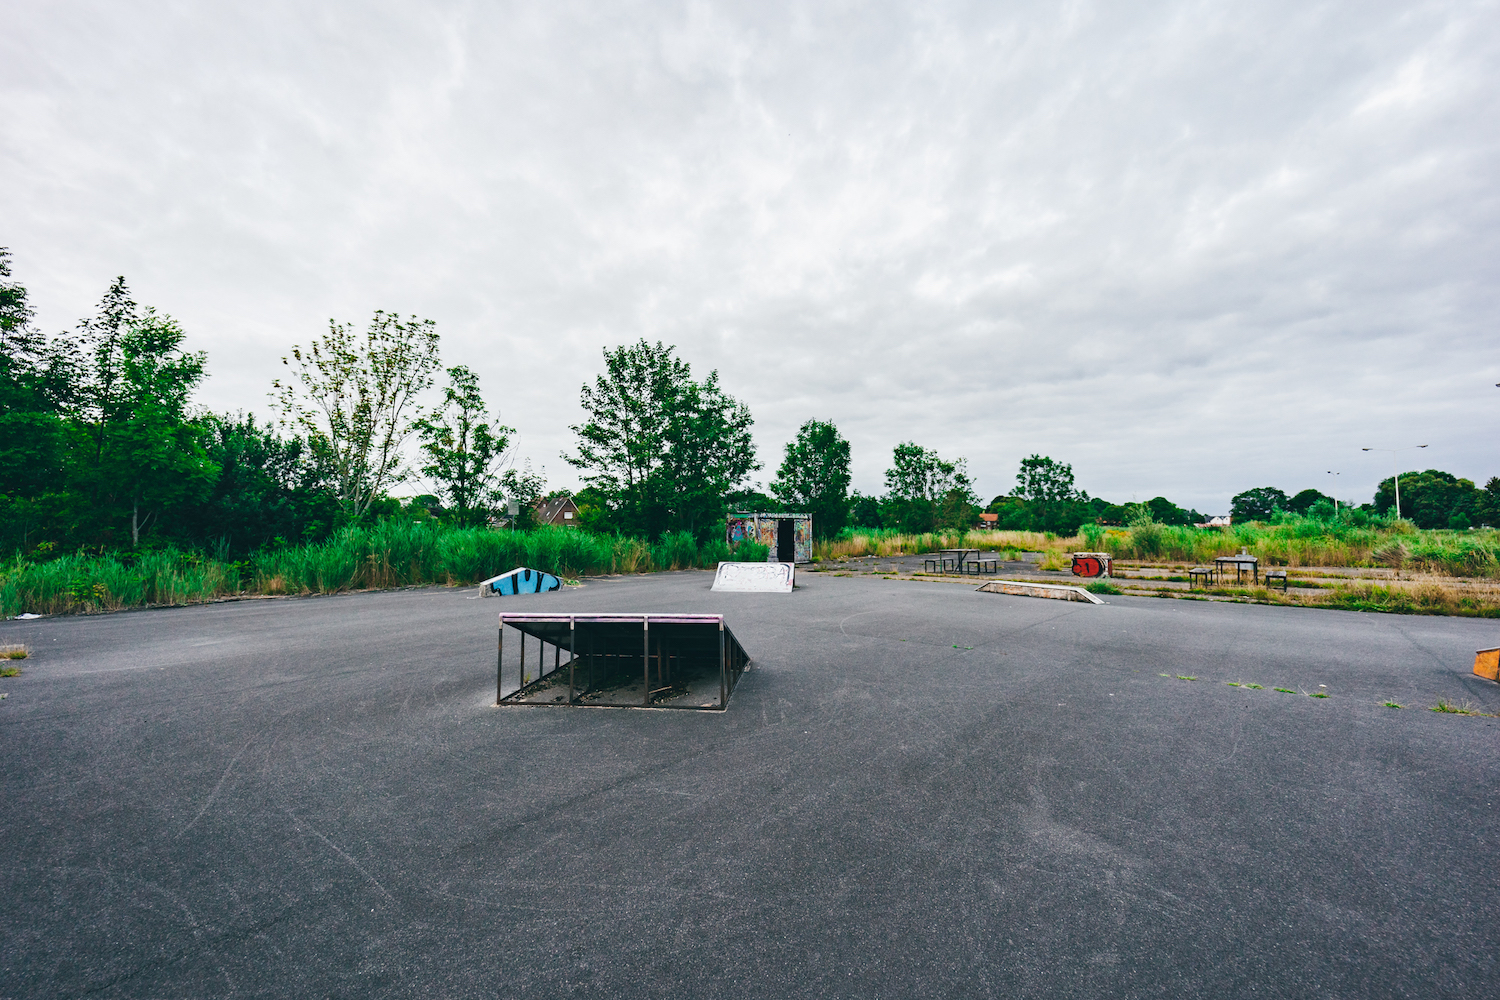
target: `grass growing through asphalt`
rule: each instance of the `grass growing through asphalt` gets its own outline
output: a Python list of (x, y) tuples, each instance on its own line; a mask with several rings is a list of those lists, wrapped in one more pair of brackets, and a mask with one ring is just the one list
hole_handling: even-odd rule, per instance
[(1295, 690), (1277, 687), (1272, 689), (1281, 693), (1297, 693)]
[(1470, 701), (1466, 700), (1456, 704), (1440, 697), (1438, 703), (1429, 709), (1433, 712), (1473, 716), (1496, 717), (1488, 713), (1482, 712)]
[(30, 652), (28, 647), (23, 644), (9, 644), (5, 645), (0, 645), (0, 659), (7, 659), (16, 660), (28, 658)]
[(1384, 707), (1395, 709), (1402, 709), (1404, 706), (1393, 701), (1387, 701), (1382, 703), (1383, 708)]
[(1120, 595), (1122, 592), (1119, 588), (1105, 580), (1099, 580), (1087, 585), (1084, 589), (1094, 594), (1113, 595)]

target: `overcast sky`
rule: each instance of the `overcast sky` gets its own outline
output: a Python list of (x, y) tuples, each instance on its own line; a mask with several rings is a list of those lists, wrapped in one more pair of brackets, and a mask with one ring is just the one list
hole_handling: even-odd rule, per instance
[(659, 338), (753, 409), (765, 484), (804, 419), (832, 419), (852, 442), (856, 487), (878, 491), (894, 445), (906, 439), (968, 461), (984, 498), (1011, 489), (1019, 460), (1034, 451), (1073, 464), (1079, 487), (1119, 503), (1158, 495), (1215, 514), (1246, 487), (1319, 488), (1365, 502), (1392, 460), (1359, 448), (1431, 445), (1400, 462), (1483, 480), (1500, 473), (1500, 10), (1495, 2), (807, 3), (171, 3), (8, 2), (0, 42), (0, 234), (50, 333), (90, 315), (113, 275), (125, 274), (138, 300), (174, 315), (210, 360), (201, 405), (268, 413), (267, 390), (290, 346), (318, 337), (331, 317), (364, 325), (376, 307), (436, 320), (446, 364), (467, 364), (553, 486), (577, 484), (558, 452), (571, 446), (581, 384), (602, 370), (601, 347)]

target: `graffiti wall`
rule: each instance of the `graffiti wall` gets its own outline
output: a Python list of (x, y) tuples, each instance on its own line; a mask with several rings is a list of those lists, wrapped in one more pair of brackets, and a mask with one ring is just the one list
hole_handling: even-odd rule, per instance
[(755, 541), (769, 548), (768, 563), (777, 561), (778, 540), (777, 535), (779, 523), (784, 520), (793, 521), (795, 562), (809, 562), (812, 557), (812, 515), (805, 513), (733, 513), (727, 519), (727, 542), (731, 547), (747, 539)]

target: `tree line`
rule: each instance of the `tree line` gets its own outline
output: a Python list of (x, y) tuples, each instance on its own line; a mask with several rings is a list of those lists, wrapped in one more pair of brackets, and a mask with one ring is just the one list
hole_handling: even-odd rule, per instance
[[(136, 304), (123, 277), (111, 282), (94, 315), (51, 337), (37, 330), (25, 287), (11, 278), (10, 254), (0, 247), (0, 550), (40, 556), (63, 551), (130, 551), (165, 546), (204, 548), (235, 557), (272, 546), (319, 541), (342, 526), (372, 523), (398, 516), (476, 527), (505, 517), (513, 527), (530, 527), (537, 504), (568, 492), (547, 489), (545, 471), (514, 463), (516, 433), (489, 410), (472, 369), (442, 363), (434, 322), (377, 310), (365, 326), (331, 320), (322, 336), (292, 348), (270, 390), (274, 421), (197, 409), (190, 399), (208, 371), (206, 354), (184, 349), (185, 332), (168, 314)], [(850, 527), (926, 532), (972, 528), (983, 508), (997, 527), (1073, 533), (1084, 523), (1198, 523), (1204, 516), (1159, 497), (1137, 504), (1113, 504), (1076, 488), (1072, 466), (1038, 454), (1021, 460), (1014, 490), (982, 504), (966, 464), (910, 441), (895, 445), (881, 495), (850, 491), (851, 446), (832, 421), (807, 420), (790, 443), (764, 494), (750, 480), (759, 469), (749, 407), (725, 391), (715, 370), (700, 379), (671, 346), (643, 341), (603, 351), (604, 371), (580, 389), (584, 421), (571, 427), (576, 445), (561, 456), (585, 484), (575, 497), (583, 529), (652, 539), (684, 531), (704, 540), (722, 531), (723, 518), (735, 510), (789, 509), (812, 512), (816, 534), (829, 538)], [(1403, 512), (1427, 528), (1496, 520), (1497, 479), (1480, 491), (1471, 482), (1431, 471), (1402, 477)], [(1295, 495), (1264, 487), (1235, 496), (1235, 519), (1268, 519), (1282, 512), (1317, 514), (1334, 501), (1313, 490)], [(433, 491), (402, 502), (390, 495), (396, 486), (421, 481)], [(1378, 515), (1390, 507), (1388, 480), (1367, 510)]]

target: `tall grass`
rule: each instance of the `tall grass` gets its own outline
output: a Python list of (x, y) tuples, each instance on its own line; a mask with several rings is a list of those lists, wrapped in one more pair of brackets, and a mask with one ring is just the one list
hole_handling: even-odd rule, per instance
[(1289, 518), (1278, 524), (1249, 523), (1225, 529), (1204, 529), (1144, 523), (1121, 529), (1086, 524), (1075, 537), (1023, 531), (977, 531), (910, 535), (875, 529), (847, 530), (836, 539), (815, 543), (814, 556), (825, 560), (924, 553), (943, 548), (971, 548), (1066, 552), (1076, 550), (1105, 551), (1120, 559), (1208, 563), (1217, 556), (1233, 554), (1244, 548), (1261, 559), (1262, 565), (1344, 567), (1381, 566), (1456, 576), (1500, 577), (1500, 531), (1418, 531), (1405, 521), (1358, 526), (1309, 518)]
[(657, 543), (553, 527), (524, 532), (445, 528), (432, 522), (414, 523), (391, 520), (371, 528), (346, 528), (323, 543), (264, 551), (239, 564), (191, 552), (168, 550), (133, 555), (65, 556), (45, 562), (18, 560), (0, 570), (0, 614), (91, 612), (146, 606), (200, 603), (231, 595), (309, 594), (427, 584), (470, 584), (521, 565), (567, 577), (710, 567), (730, 556), (722, 539), (699, 546), (687, 531), (667, 536)]
[(1095, 539), (1095, 545), (1119, 558), (1189, 562), (1204, 562), (1245, 549), (1259, 557), (1263, 565), (1341, 567), (1381, 566), (1457, 576), (1500, 577), (1500, 531), (1416, 531), (1404, 522), (1362, 527), (1326, 523), (1311, 519), (1298, 519), (1272, 525), (1252, 523), (1227, 529), (1202, 529), (1151, 524), (1136, 525), (1128, 529), (1112, 529)]

